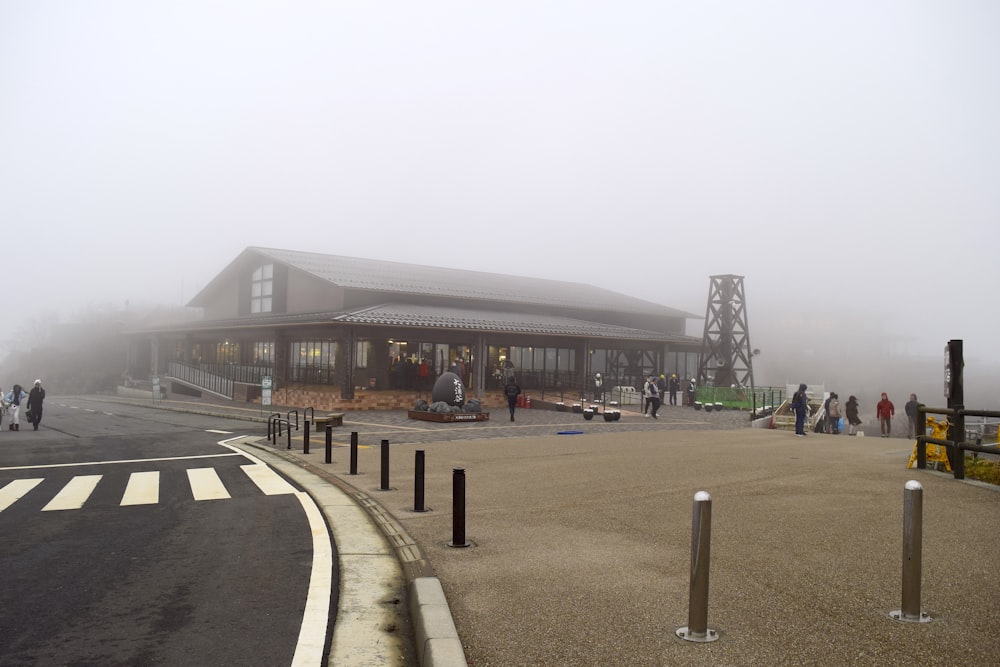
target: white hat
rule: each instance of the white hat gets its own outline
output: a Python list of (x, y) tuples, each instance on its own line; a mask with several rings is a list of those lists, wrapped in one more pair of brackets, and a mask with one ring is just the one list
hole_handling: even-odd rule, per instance
[(41, 380), (40, 379), (36, 379), (34, 383), (35, 385), (39, 385), (41, 384)]

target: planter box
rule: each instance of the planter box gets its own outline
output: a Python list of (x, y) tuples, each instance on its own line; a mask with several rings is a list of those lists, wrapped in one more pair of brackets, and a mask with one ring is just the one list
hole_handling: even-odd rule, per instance
[(442, 423), (469, 422), (474, 422), (489, 421), (489, 412), (471, 413), (440, 413), (425, 411), (408, 411), (408, 412), (408, 418), (418, 420)]

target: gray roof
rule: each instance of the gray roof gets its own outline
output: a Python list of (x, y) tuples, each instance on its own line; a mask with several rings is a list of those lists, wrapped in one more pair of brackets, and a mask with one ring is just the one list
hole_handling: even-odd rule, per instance
[(389, 303), (339, 315), (333, 319), (346, 323), (427, 328), (457, 329), (479, 331), (521, 333), (641, 340), (688, 339), (683, 336), (666, 336), (662, 333), (554, 316), (525, 314), (474, 309), (469, 309)]
[(553, 335), (626, 340), (695, 342), (699, 339), (681, 335), (648, 331), (554, 316), (407, 304), (387, 303), (351, 311), (325, 312), (298, 314), (265, 314), (235, 318), (230, 320), (217, 320), (195, 323), (179, 323), (175, 326), (162, 326), (151, 329), (161, 331), (211, 329), (271, 327), (310, 324), (344, 324), (405, 327), (430, 329), (520, 333), (539, 335)]
[(616, 312), (686, 318), (699, 316), (658, 304), (586, 284), (492, 273), (297, 251), (252, 247), (246, 251), (257, 253), (344, 288), (392, 293), (559, 307), (606, 312)]

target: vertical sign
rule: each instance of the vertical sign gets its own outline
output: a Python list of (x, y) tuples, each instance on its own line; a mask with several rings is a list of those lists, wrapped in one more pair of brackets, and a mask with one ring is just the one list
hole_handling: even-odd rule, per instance
[(272, 376), (263, 376), (261, 382), (261, 405), (271, 405), (272, 401), (272, 389), (273, 385)]

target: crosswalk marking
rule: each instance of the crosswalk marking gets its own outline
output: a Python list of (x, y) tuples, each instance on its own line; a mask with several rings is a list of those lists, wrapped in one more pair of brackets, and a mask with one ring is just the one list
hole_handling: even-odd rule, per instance
[(103, 475), (74, 476), (53, 499), (44, 507), (41, 511), (54, 511), (74, 509), (80, 509), (93, 492)]
[[(82, 509), (103, 478), (103, 474), (72, 477), (42, 510), (47, 511)], [(160, 502), (161, 471), (143, 471), (130, 474), (119, 506), (154, 505)], [(214, 468), (196, 468), (186, 470), (193, 501), (228, 499), (232, 497)], [(239, 467), (262, 493), (267, 496), (288, 495), (298, 493), (292, 485), (267, 465), (257, 463)], [(15, 479), (0, 487), (0, 512), (4, 511), (23, 498), (42, 482), (44, 478)]]
[(36, 479), (22, 479), (14, 480), (5, 485), (0, 491), (0, 511), (5, 510), (44, 480), (41, 478)]
[(296, 492), (294, 488), (285, 479), (281, 477), (265, 465), (251, 464), (240, 467), (265, 495), (271, 495), (292, 494)]
[(159, 471), (148, 471), (132, 473), (120, 504), (124, 506), (150, 504), (157, 504), (159, 500), (159, 483), (160, 475)]
[(231, 497), (219, 477), (214, 468), (197, 468), (193, 469), (188, 469), (187, 472), (194, 500), (204, 500), (227, 499)]

